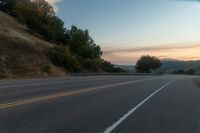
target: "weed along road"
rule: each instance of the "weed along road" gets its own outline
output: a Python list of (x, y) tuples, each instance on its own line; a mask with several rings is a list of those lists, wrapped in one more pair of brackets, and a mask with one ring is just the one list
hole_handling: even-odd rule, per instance
[(168, 75), (164, 76), (116, 76), (98, 76), (76, 77), (67, 77), (47, 79), (13, 80), (4, 80), (0, 81), (0, 133), (200, 133), (200, 89), (193, 81), (194, 77), (188, 76), (172, 76)]

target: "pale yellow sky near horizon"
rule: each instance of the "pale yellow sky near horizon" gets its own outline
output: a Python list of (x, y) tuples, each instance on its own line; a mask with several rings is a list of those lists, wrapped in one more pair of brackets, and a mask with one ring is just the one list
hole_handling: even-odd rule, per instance
[[(172, 58), (170, 59), (183, 60), (200, 60), (200, 42), (198, 46), (198, 44), (188, 45), (182, 44), (184, 45), (174, 46), (166, 45), (155, 47), (157, 46), (152, 47), (148, 47), (128, 49), (120, 50), (122, 49), (116, 50), (107, 50), (109, 51), (104, 50), (103, 58), (107, 60), (112, 60), (112, 63), (117, 64), (121, 64), (134, 65), (137, 61), (142, 55), (148, 55), (155, 56), (161, 59)], [(127, 63), (128, 62), (130, 63)]]

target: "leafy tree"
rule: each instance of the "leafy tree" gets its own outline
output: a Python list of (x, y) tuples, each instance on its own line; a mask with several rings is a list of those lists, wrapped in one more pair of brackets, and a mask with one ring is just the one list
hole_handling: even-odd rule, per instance
[(107, 72), (120, 73), (121, 73), (128, 72), (123, 69), (118, 67), (116, 67), (110, 62), (102, 59), (101, 62), (101, 67), (102, 71)]
[(138, 61), (136, 65), (136, 68), (137, 72), (146, 73), (150, 73), (152, 69), (153, 70), (154, 70), (160, 67), (161, 65), (161, 63), (159, 59), (153, 56), (145, 55), (147, 56), (142, 56)]
[(185, 74), (185, 71), (182, 69), (180, 69), (176, 71), (176, 74)]
[(70, 30), (67, 31), (67, 34), (69, 39), (68, 41), (70, 45), (70, 47), (72, 51), (72, 52), (76, 53), (76, 55), (80, 58), (86, 58), (93, 59), (101, 57), (102, 53), (102, 52), (99, 46), (96, 45), (93, 40), (90, 36), (88, 30), (85, 30), (79, 29), (75, 26), (72, 26)]
[(57, 46), (59, 47), (54, 47), (51, 52), (50, 55), (51, 53), (51, 58), (55, 65), (57, 65), (63, 67), (71, 72), (79, 72), (81, 69), (81, 67), (79, 63), (75, 57), (71, 55), (70, 50), (65, 47)]
[(117, 67), (116, 68), (114, 67), (112, 71), (112, 72), (117, 73), (126, 73), (129, 72), (121, 68)]
[(97, 58), (95, 59), (84, 59), (80, 61), (81, 65), (82, 68), (84, 72), (100, 72), (101, 70), (101, 60)]
[(101, 69), (105, 72), (112, 72), (114, 67), (115, 66), (108, 61), (104, 60), (102, 60)]
[(192, 75), (196, 74), (195, 73), (195, 70), (193, 69), (189, 69), (187, 72), (187, 74)]
[(33, 31), (38, 33), (48, 40), (48, 41), (52, 41), (57, 43), (65, 43), (65, 34), (66, 30), (64, 27), (64, 23), (61, 19), (56, 16), (54, 10), (52, 6), (44, 0), (10, 0), (13, 1), (9, 4), (8, 12), (13, 16), (18, 19), (21, 23), (26, 24), (28, 28), (29, 28)]
[(44, 0), (32, 0), (33, 4), (36, 8), (38, 12), (38, 13), (45, 17), (51, 17), (55, 16), (55, 12), (53, 7), (48, 3)]

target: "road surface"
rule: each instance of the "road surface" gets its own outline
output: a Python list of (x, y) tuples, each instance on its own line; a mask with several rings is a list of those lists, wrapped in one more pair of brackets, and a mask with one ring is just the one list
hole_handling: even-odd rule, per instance
[(193, 83), (193, 77), (189, 76), (124, 76), (99, 76), (77, 77), (67, 77), (47, 79), (13, 80), (4, 80), (0, 81), (0, 133), (200, 133), (200, 88)]

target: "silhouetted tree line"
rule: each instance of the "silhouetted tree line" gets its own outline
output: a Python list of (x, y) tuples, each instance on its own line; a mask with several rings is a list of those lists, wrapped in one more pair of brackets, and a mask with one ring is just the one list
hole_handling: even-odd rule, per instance
[(80, 29), (75, 26), (72, 26), (71, 29), (67, 29), (64, 27), (64, 23), (60, 18), (55, 15), (55, 12), (52, 6), (44, 0), (6, 0), (7, 4), (1, 8), (1, 10), (13, 16), (19, 21), (24, 24), (32, 31), (40, 35), (48, 41), (58, 44), (57, 46), (53, 48), (50, 52), (50, 56), (53, 62), (57, 65), (63, 67), (69, 71), (74, 72), (89, 72), (93, 71), (95, 72), (99, 71), (112, 72), (122, 72), (123, 70), (119, 68), (115, 68), (114, 65), (109, 62), (102, 59), (102, 52), (100, 46), (96, 45), (93, 40), (90, 36), (88, 30), (84, 30)]
[(187, 70), (180, 69), (178, 70), (174, 70), (169, 73), (174, 74), (182, 74), (193, 75), (197, 72), (196, 71), (195, 69), (191, 69)]

